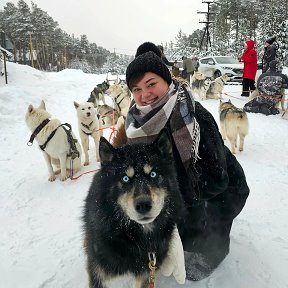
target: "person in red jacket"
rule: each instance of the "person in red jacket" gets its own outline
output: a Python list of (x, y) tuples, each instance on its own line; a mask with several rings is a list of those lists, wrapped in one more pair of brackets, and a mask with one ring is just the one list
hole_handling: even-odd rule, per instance
[(244, 62), (243, 80), (242, 85), (242, 92), (241, 96), (248, 97), (249, 97), (250, 93), (250, 91), (252, 91), (256, 89), (255, 84), (255, 80), (257, 69), (257, 52), (254, 48), (254, 41), (252, 40), (247, 40), (245, 43), (246, 48), (243, 54), (240, 59), (240, 62)]

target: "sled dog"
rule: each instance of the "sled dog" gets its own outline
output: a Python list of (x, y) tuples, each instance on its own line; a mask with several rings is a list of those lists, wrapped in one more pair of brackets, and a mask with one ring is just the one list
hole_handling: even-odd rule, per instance
[(222, 94), (224, 87), (225, 83), (231, 78), (226, 74), (224, 74), (212, 81), (210, 85), (206, 94), (206, 98), (209, 99), (222, 99)]
[(172, 76), (172, 79), (179, 83), (187, 88), (191, 89), (191, 87), (189, 81), (188, 81), (185, 79), (179, 76), (179, 77)]
[(176, 220), (179, 215), (183, 203), (176, 177), (177, 173), (173, 163), (172, 145), (168, 133), (163, 129), (152, 144), (141, 144), (125, 145), (119, 148), (115, 148), (102, 136), (100, 140), (100, 149), (101, 169), (95, 174), (86, 199), (83, 218), (85, 235), (84, 246), (87, 257), (87, 268), (89, 277), (90, 287), (109, 287), (116, 284), (120, 278), (133, 275), (135, 287), (146, 287), (153, 284), (154, 278), (149, 276), (150, 267), (153, 271), (155, 263), (164, 276), (173, 274), (177, 282), (184, 283), (186, 277), (183, 248), (176, 224)]
[(223, 102), (220, 100), (219, 110), (220, 122), (220, 129), (223, 140), (226, 140), (226, 136), (230, 143), (231, 149), (230, 147), (231, 151), (234, 155), (236, 153), (237, 143), (237, 139), (239, 135), (239, 151), (243, 151), (244, 147), (244, 140), (248, 132), (248, 118), (246, 112), (238, 108), (232, 104), (230, 100), (227, 102)]
[(96, 109), (99, 116), (99, 119), (101, 123), (101, 127), (104, 128), (108, 128), (112, 126), (116, 125), (117, 122), (120, 115), (118, 111), (112, 107), (106, 104), (104, 105), (98, 105), (98, 107)]
[(80, 104), (74, 101), (74, 105), (77, 111), (79, 133), (84, 154), (85, 158), (84, 162), (84, 166), (89, 165), (89, 156), (88, 152), (89, 146), (89, 135), (93, 138), (95, 144), (96, 156), (96, 161), (99, 161), (99, 141), (102, 134), (101, 125), (96, 113), (94, 106), (91, 102), (84, 102)]
[(108, 81), (104, 81), (101, 83), (96, 85), (96, 86), (92, 91), (90, 94), (90, 96), (87, 101), (93, 103), (96, 108), (100, 103), (100, 100), (103, 104), (107, 104), (105, 102), (105, 93), (106, 91), (110, 86)]
[(206, 98), (206, 94), (209, 88), (211, 83), (211, 79), (209, 78), (204, 78), (206, 79), (197, 80), (197, 79), (192, 81), (192, 92), (193, 94), (197, 94), (201, 100), (205, 100)]
[(192, 81), (201, 80), (205, 80), (206, 78), (206, 76), (202, 73), (198, 71), (195, 71), (192, 76), (191, 79), (192, 83), (194, 82)]
[(54, 170), (53, 165), (60, 169), (60, 180), (65, 181), (69, 175), (73, 174), (79, 171), (81, 167), (81, 148), (75, 136), (72, 132), (70, 124), (63, 124), (57, 119), (51, 119), (51, 114), (46, 111), (45, 101), (41, 101), (40, 107), (35, 108), (30, 104), (26, 113), (25, 119), (27, 127), (29, 128), (32, 134), (28, 143), (32, 144), (34, 139), (36, 139), (43, 154), (48, 170), (49, 175), (48, 180), (53, 182), (56, 178), (55, 174), (59, 172)]
[(123, 89), (121, 85), (122, 84), (116, 83), (118, 84), (111, 85), (107, 91), (107, 94), (112, 97), (115, 107), (118, 112), (125, 117), (126, 117), (131, 103), (130, 93), (129, 89)]

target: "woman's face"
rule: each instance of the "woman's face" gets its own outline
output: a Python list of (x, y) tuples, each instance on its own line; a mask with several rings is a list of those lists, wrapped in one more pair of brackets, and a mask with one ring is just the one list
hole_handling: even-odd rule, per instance
[(164, 96), (165, 96), (168, 90), (169, 86), (168, 84), (163, 78), (156, 74), (151, 72), (146, 72), (148, 73), (145, 73), (141, 80), (133, 86), (131, 90), (135, 103), (140, 106), (145, 106), (150, 105)]

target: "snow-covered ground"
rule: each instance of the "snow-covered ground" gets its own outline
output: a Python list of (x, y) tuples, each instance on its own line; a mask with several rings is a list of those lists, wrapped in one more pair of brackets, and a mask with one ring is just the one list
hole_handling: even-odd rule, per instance
[[(77, 70), (66, 70), (56, 73), (45, 73), (26, 66), (8, 63), (8, 85), (5, 85), (5, 78), (0, 76), (0, 161), (1, 165), (0, 224), (1, 228), (0, 243), (0, 287), (7, 288), (81, 288), (88, 288), (88, 279), (85, 267), (85, 256), (83, 252), (83, 236), (81, 218), (84, 201), (94, 173), (83, 174), (78, 180), (62, 182), (58, 179), (51, 183), (47, 181), (47, 171), (44, 160), (36, 144), (31, 147), (26, 145), (31, 134), (25, 124), (24, 118), (29, 103), (38, 106), (41, 100), (45, 100), (47, 109), (54, 118), (59, 118), (62, 123), (68, 122), (72, 125), (74, 132), (78, 136), (76, 113), (73, 103), (74, 100), (81, 102), (86, 101), (94, 87), (105, 79), (106, 75), (85, 74)], [(158, 287), (233, 288), (288, 288), (287, 270), (288, 261), (288, 121), (281, 119), (281, 115), (269, 116), (258, 114), (249, 114), (250, 130), (245, 143), (244, 151), (236, 155), (244, 169), (251, 191), (245, 207), (234, 223), (231, 234), (231, 247), (230, 254), (210, 277), (199, 282), (186, 281), (185, 285), (177, 285), (174, 279), (157, 276)], [(226, 85), (224, 99), (231, 99), (236, 106), (243, 107), (246, 100), (240, 97), (241, 85)], [(218, 101), (208, 100), (201, 102), (214, 116), (218, 122)], [(83, 168), (78, 174), (100, 168), (95, 158), (93, 145), (90, 151), (91, 164)], [(104, 136), (109, 137), (111, 131), (106, 129)]]

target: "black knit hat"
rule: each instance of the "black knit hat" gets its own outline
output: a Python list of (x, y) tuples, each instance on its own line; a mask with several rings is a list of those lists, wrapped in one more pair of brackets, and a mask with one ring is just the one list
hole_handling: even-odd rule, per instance
[(271, 45), (272, 44), (276, 41), (276, 37), (272, 37), (268, 39), (267, 38), (266, 43), (267, 43)]
[(159, 55), (161, 55), (159, 48), (154, 44), (150, 42), (146, 42), (139, 46), (136, 53), (136, 57), (128, 66), (126, 70), (126, 82), (130, 90), (131, 90), (134, 81), (139, 79), (147, 72), (151, 72), (156, 74), (163, 78), (167, 82), (169, 86), (172, 81), (171, 74), (169, 70), (165, 64), (161, 59)]

